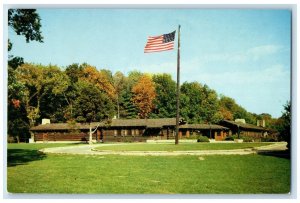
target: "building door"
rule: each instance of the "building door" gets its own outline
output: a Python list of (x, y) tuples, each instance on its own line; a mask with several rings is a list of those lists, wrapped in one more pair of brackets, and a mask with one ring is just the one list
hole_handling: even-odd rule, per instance
[(48, 140), (48, 134), (47, 133), (43, 133), (43, 142), (47, 142)]

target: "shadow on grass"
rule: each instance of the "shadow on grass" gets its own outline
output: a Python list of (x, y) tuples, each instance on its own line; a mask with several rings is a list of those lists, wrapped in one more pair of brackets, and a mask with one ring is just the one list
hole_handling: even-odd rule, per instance
[(267, 156), (272, 156), (281, 158), (290, 159), (290, 150), (278, 151), (271, 151), (267, 150), (269, 151), (258, 151), (257, 154)]
[(7, 166), (10, 167), (14, 166), (27, 164), (27, 163), (32, 161), (41, 160), (45, 158), (46, 156), (47, 155), (43, 153), (38, 151), (38, 150), (17, 149), (8, 149), (7, 154)]

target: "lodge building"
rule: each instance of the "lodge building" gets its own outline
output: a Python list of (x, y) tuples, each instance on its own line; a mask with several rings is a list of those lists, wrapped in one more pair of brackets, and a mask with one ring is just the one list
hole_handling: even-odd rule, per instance
[[(85, 142), (89, 140), (89, 134), (90, 126), (93, 130), (96, 129), (92, 136), (93, 141), (114, 142), (145, 142), (148, 140), (168, 140), (175, 139), (176, 118), (160, 118), (156, 119), (113, 119), (109, 122), (87, 123), (50, 123), (49, 119), (42, 122), (42, 124), (31, 128), (31, 132), (33, 133), (35, 142), (62, 141), (80, 141)], [(210, 124), (188, 124), (181, 119), (179, 125), (179, 139), (191, 138), (191, 136), (202, 135), (218, 141), (224, 140), (226, 137), (237, 133), (238, 131), (244, 135), (259, 137), (265, 136), (267, 129), (265, 128), (253, 125), (240, 123), (232, 121), (224, 121), (220, 122), (220, 125)]]

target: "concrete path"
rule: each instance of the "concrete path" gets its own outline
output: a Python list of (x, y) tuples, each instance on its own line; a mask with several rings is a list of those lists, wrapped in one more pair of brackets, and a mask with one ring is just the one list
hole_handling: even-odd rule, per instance
[[(277, 151), (282, 151), (286, 150), (286, 142), (279, 142), (270, 145), (259, 147), (252, 149), (245, 149), (223, 150), (206, 150), (184, 151), (177, 151), (173, 152), (163, 151), (122, 151), (102, 150), (104, 151), (99, 150), (95, 150), (96, 147), (102, 147), (101, 144), (93, 145), (82, 145), (76, 146), (63, 147), (47, 148), (39, 150), (44, 153), (65, 154), (72, 154), (95, 155), (120, 155), (141, 156), (145, 156), (149, 155), (154, 156), (167, 156), (190, 155), (239, 155), (254, 154), (258, 154)], [(106, 144), (102, 146), (115, 145), (125, 145), (123, 143), (121, 144)]]

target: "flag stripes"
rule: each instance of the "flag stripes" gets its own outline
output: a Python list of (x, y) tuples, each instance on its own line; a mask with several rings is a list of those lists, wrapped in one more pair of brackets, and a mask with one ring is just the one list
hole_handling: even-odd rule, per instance
[(158, 36), (152, 36), (148, 37), (148, 39), (146, 45), (144, 49), (144, 53), (148, 53), (155, 52), (165, 51), (174, 49), (174, 43), (175, 35), (175, 31), (171, 33)]

